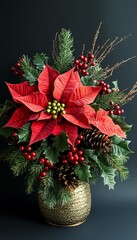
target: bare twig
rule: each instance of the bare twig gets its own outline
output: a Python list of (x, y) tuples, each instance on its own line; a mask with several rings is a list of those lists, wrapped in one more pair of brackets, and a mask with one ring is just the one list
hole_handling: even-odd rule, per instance
[(94, 37), (92, 45), (91, 53), (94, 53), (94, 51), (96, 44), (99, 34), (102, 23), (101, 21)]
[(136, 94), (137, 96), (137, 81), (133, 86), (131, 90), (126, 94), (122, 100), (122, 105), (124, 105), (128, 103), (130, 101), (135, 97)]
[(55, 34), (55, 39), (53, 41), (53, 47), (52, 56), (54, 61), (55, 61), (58, 55), (59, 50), (58, 47), (59, 44), (57, 43), (59, 42), (58, 33)]

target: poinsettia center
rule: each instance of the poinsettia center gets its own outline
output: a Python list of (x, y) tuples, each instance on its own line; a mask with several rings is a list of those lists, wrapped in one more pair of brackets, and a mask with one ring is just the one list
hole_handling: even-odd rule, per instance
[(58, 113), (61, 112), (63, 114), (65, 114), (66, 113), (65, 108), (65, 104), (63, 103), (58, 102), (57, 100), (53, 100), (52, 102), (48, 102), (48, 105), (46, 109), (46, 112), (52, 114), (54, 119), (56, 119), (58, 117)]

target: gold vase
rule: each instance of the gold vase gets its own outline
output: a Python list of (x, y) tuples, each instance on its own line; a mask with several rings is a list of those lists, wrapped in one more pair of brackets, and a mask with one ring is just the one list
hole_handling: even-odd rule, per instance
[(57, 226), (65, 226), (67, 227), (72, 226), (76, 226), (82, 224), (86, 219), (90, 212), (91, 208), (91, 192), (89, 183), (83, 182), (79, 184), (79, 185), (76, 189), (71, 192), (72, 196), (70, 203), (65, 205), (57, 205), (53, 208), (51, 209), (45, 204), (44, 204), (40, 194), (39, 194), (38, 198), (39, 202), (39, 206), (41, 213), (46, 221), (48, 223)]

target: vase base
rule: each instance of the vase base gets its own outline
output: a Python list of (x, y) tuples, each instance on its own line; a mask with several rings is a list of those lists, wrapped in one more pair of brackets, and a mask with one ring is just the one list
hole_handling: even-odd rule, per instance
[(60, 227), (73, 227), (78, 226), (84, 223), (85, 221), (86, 220), (73, 224), (58, 224), (47, 221), (45, 221), (49, 224), (53, 226)]

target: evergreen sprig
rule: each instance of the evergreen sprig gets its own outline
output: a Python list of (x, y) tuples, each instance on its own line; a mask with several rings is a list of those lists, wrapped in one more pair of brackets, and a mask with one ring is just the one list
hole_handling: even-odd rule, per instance
[(55, 69), (56, 69), (61, 73), (63, 73), (70, 69), (72, 65), (74, 60), (73, 53), (73, 38), (71, 33), (70, 30), (62, 29), (60, 33), (58, 34), (56, 34), (55, 39), (53, 43), (53, 53), (54, 65)]

